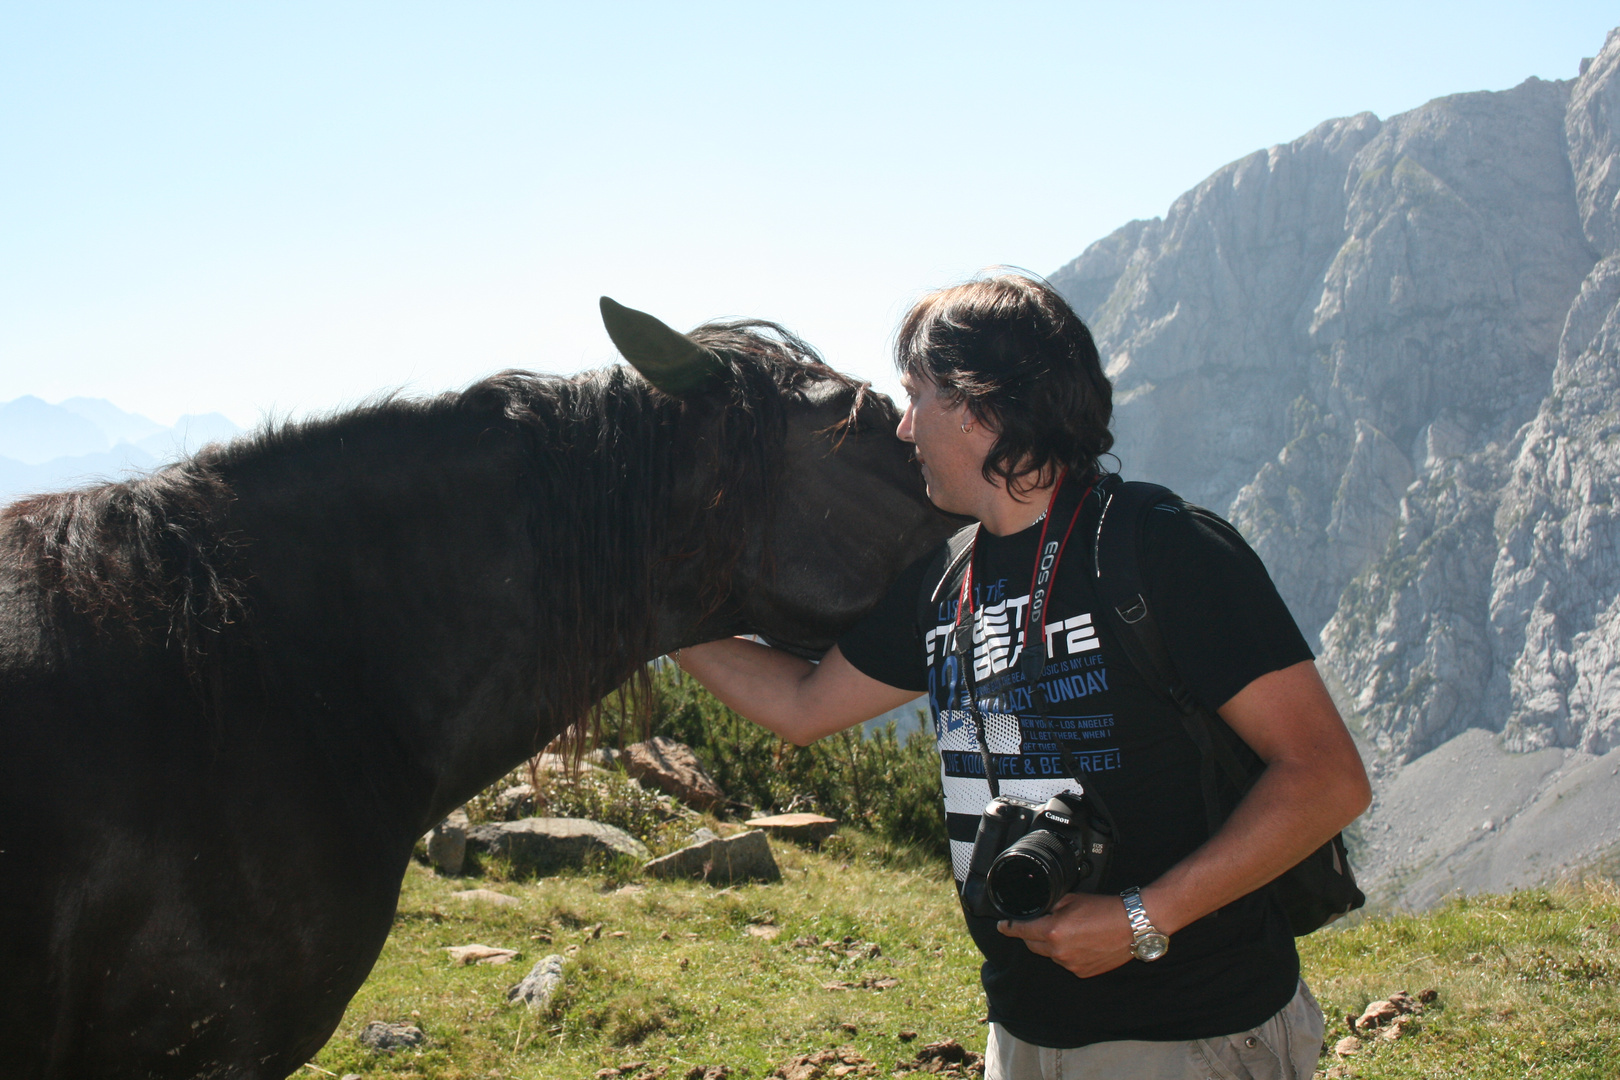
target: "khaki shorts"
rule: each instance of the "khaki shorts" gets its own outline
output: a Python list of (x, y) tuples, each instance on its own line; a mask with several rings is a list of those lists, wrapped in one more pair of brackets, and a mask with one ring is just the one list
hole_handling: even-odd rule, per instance
[(1311, 1080), (1322, 1046), (1325, 1018), (1303, 979), (1295, 996), (1282, 1010), (1257, 1028), (1223, 1037), (1182, 1042), (1110, 1041), (1072, 1049), (1042, 1048), (1022, 1041), (992, 1023), (985, 1056), (985, 1080), (1235, 1080)]

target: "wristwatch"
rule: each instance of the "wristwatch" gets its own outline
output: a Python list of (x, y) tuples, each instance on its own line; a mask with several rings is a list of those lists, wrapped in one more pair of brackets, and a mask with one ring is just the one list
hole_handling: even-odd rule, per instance
[(1143, 906), (1139, 887), (1133, 886), (1123, 891), (1121, 895), (1133, 935), (1131, 951), (1135, 958), (1144, 961), (1154, 961), (1164, 956), (1168, 950), (1169, 937), (1154, 927)]

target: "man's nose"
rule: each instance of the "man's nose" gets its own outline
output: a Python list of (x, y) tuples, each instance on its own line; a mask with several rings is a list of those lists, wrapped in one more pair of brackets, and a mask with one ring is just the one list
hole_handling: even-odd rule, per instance
[(913, 422), (915, 406), (908, 403), (897, 426), (896, 433), (897, 437), (906, 442), (914, 442)]

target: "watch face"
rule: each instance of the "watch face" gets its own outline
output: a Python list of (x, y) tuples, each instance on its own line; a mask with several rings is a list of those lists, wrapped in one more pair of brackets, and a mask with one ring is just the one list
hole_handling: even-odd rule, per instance
[(1132, 951), (1139, 960), (1150, 961), (1156, 960), (1165, 955), (1168, 949), (1168, 939), (1165, 935), (1157, 933), (1147, 933), (1137, 939)]

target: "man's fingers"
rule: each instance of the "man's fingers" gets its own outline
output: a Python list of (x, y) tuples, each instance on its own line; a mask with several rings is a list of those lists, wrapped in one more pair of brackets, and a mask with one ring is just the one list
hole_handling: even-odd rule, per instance
[(998, 930), (1004, 935), (1024, 940), (1028, 949), (1038, 955), (1050, 957), (1055, 950), (1045, 933), (1035, 932), (1035, 925), (1049, 920), (1044, 918), (1037, 920), (1021, 921), (1003, 920), (998, 923)]
[(1033, 920), (1001, 920), (997, 925), (999, 931), (1006, 936), (1022, 938), (1027, 942), (1046, 939), (1050, 933), (1051, 916), (1046, 916)]

